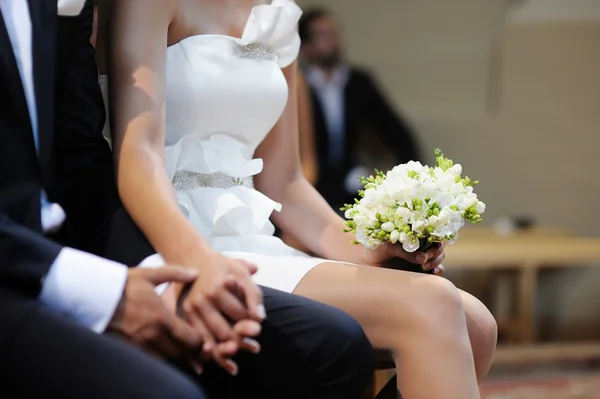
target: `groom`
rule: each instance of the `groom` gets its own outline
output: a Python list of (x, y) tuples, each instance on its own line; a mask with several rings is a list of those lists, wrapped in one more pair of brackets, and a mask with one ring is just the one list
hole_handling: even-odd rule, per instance
[[(60, 245), (57, 241), (100, 254), (104, 252), (114, 217), (126, 215), (119, 202), (114, 185), (110, 153), (100, 134), (105, 118), (91, 44), (92, 6), (82, 0), (58, 0), (38, 0), (0, 0), (0, 396), (8, 393), (10, 397), (87, 397), (204, 398), (200, 385), (214, 398), (257, 396), (287, 398), (359, 398), (371, 371), (372, 351), (359, 326), (342, 312), (307, 300), (267, 289), (263, 290), (267, 316), (258, 340), (263, 350), (257, 355), (242, 353), (235, 358), (241, 371), (235, 379), (210, 364), (200, 377), (180, 371), (157, 358), (192, 358), (202, 345), (192, 327), (167, 310), (153, 288), (160, 283), (172, 281), (191, 282), (198, 276), (192, 271), (170, 267), (155, 269), (130, 268), (78, 249)], [(131, 238), (123, 246), (143, 248), (147, 243)], [(123, 340), (105, 334), (107, 328), (121, 331)], [(140, 345), (157, 356), (152, 356), (135, 347)]]

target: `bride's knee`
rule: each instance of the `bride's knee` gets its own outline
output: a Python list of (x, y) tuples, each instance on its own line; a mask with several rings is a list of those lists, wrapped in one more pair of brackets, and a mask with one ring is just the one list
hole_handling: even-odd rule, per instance
[(459, 291), (453, 283), (447, 279), (436, 276), (424, 276), (427, 277), (418, 282), (422, 287), (419, 287), (420, 295), (420, 300), (424, 307), (428, 308), (430, 316), (432, 311), (439, 314), (441, 321), (447, 317), (453, 318), (464, 314), (463, 303)]
[(484, 304), (470, 294), (462, 293), (469, 337), (473, 353), (476, 372), (478, 381), (481, 382), (486, 376), (491, 366), (497, 342), (497, 324), (493, 316)]
[(469, 295), (469, 300), (465, 302), (465, 312), (467, 320), (467, 325), (474, 352), (477, 357), (478, 353), (484, 359), (491, 358), (496, 347), (498, 331), (496, 320), (486, 306), (477, 299)]
[(491, 351), (494, 351), (497, 343), (498, 332), (498, 328), (497, 323), (495, 319), (489, 310), (486, 307), (485, 310), (478, 318), (478, 323), (480, 327), (482, 339), (482, 344)]
[(424, 275), (418, 278), (414, 283), (414, 294), (412, 299), (407, 303), (405, 298), (403, 299), (405, 310), (409, 316), (406, 321), (410, 327), (421, 329), (426, 328), (430, 328), (434, 330), (446, 330), (457, 323), (464, 323), (464, 310), (462, 300), (459, 291), (452, 282), (446, 279), (435, 276)]

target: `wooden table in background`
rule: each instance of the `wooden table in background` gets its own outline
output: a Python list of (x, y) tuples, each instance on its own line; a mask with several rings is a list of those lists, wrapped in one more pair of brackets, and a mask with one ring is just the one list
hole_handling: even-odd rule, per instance
[(496, 362), (505, 364), (518, 359), (523, 362), (539, 360), (550, 361), (553, 356), (561, 359), (570, 357), (569, 352), (574, 355), (584, 353), (600, 358), (600, 343), (568, 344), (559, 344), (537, 345), (537, 325), (534, 311), (537, 292), (538, 273), (541, 269), (580, 267), (600, 267), (600, 238), (592, 238), (576, 237), (565, 231), (559, 229), (542, 227), (521, 231), (508, 236), (500, 236), (491, 229), (475, 227), (464, 229), (459, 239), (455, 244), (447, 247), (445, 264), (449, 270), (473, 270), (516, 271), (518, 275), (517, 289), (514, 296), (515, 300), (516, 315), (506, 320), (501, 320), (502, 327), (508, 331), (512, 341), (510, 346), (500, 347)]

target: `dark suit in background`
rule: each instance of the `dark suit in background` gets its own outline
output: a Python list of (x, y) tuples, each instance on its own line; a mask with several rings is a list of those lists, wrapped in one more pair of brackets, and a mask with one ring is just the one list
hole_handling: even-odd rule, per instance
[[(348, 67), (347, 80), (343, 88), (343, 102), (344, 116), (342, 124), (343, 128), (343, 140), (336, 145), (342, 145), (341, 158), (339, 162), (333, 163), (331, 157), (331, 145), (335, 145), (328, 128), (322, 102), (315, 85), (311, 85), (313, 104), (313, 113), (319, 169), (319, 174), (316, 186), (318, 190), (331, 205), (338, 207), (346, 203), (352, 203), (353, 198), (357, 196), (357, 192), (349, 192), (345, 186), (346, 179), (351, 170), (358, 165), (359, 143), (362, 134), (366, 132), (377, 135), (393, 154), (397, 164), (420, 159), (420, 155), (411, 128), (391, 106), (368, 72), (357, 68)], [(310, 71), (306, 73), (310, 76)]]
[(335, 209), (346, 203), (352, 203), (357, 194), (356, 189), (349, 190), (346, 181), (352, 170), (358, 166), (363, 144), (371, 144), (373, 135), (393, 154), (395, 164), (420, 159), (418, 147), (410, 127), (393, 108), (368, 72), (349, 65), (344, 58), (344, 46), (340, 26), (331, 12), (325, 8), (306, 9), (299, 23), (299, 31), (304, 73), (312, 91), (314, 130), (319, 170), (316, 188)]

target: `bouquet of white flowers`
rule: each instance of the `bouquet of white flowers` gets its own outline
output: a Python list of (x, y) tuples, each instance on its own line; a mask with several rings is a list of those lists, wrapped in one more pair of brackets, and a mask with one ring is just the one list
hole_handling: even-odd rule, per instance
[(359, 191), (360, 199), (355, 199), (355, 204), (347, 204), (344, 208), (347, 228), (345, 232), (354, 233), (356, 237), (354, 244), (361, 244), (367, 248), (374, 249), (388, 241), (393, 244), (400, 243), (407, 252), (424, 251), (437, 242), (448, 241), (452, 243), (457, 239), (459, 230), (466, 220), (472, 223), (482, 222), (481, 214), (485, 212), (485, 204), (479, 200), (472, 188), (479, 182), (472, 181), (467, 177), (461, 177), (463, 167), (444, 157), (440, 150), (436, 148), (435, 152), (437, 167), (429, 167), (413, 161), (395, 167), (386, 174), (376, 170), (376, 175), (360, 179), (364, 186), (364, 190)]

